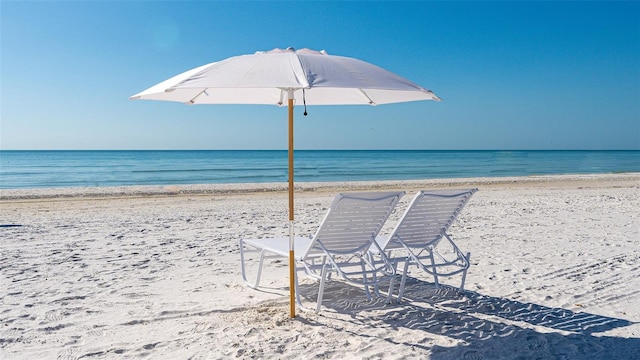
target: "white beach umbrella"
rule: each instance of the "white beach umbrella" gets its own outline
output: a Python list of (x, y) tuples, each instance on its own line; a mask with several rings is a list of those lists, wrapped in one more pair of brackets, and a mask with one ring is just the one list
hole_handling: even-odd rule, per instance
[(353, 58), (329, 55), (325, 52), (306, 49), (296, 50), (289, 48), (258, 52), (254, 54), (237, 56), (198, 67), (175, 76), (135, 95), (129, 99), (172, 101), (188, 104), (268, 104), (282, 106), (286, 103), (288, 107), (289, 144), (288, 149), (289, 173), (288, 177), (289, 187), (290, 286), (291, 317), (295, 317), (294, 286), (294, 227), (293, 126), (293, 108), (295, 103), (309, 105), (372, 105), (427, 100), (440, 100), (433, 92), (397, 75), (369, 63)]

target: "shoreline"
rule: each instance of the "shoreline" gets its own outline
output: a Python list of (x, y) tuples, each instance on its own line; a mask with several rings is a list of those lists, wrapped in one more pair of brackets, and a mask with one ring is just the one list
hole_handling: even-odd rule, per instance
[[(600, 186), (604, 183), (614, 182), (633, 187), (640, 187), (640, 173), (611, 173), (605, 174), (596, 173), (592, 174), (574, 174), (507, 177), (446, 178), (414, 180), (356, 181), (324, 182), (301, 182), (295, 183), (295, 192), (331, 192), (377, 190), (382, 189), (397, 189), (409, 191), (426, 188), (459, 187), (463, 186), (470, 187), (499, 187), (503, 186), (516, 187), (533, 185), (538, 186)], [(27, 200), (55, 199), (136, 197), (161, 196), (186, 196), (261, 193), (280, 193), (287, 192), (288, 183), (235, 183), (233, 184), (196, 184), (174, 185), (139, 185), (104, 187), (75, 187), (0, 189), (0, 202)]]

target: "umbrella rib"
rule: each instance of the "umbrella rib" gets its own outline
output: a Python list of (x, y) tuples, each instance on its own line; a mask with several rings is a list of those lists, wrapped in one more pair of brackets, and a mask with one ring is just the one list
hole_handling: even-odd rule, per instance
[(204, 93), (205, 94), (206, 94), (207, 88), (206, 88), (200, 92), (194, 97), (190, 100), (187, 102), (190, 104), (194, 104), (196, 99), (201, 95)]
[(376, 104), (366, 93), (362, 88), (358, 88), (359, 91), (369, 100), (369, 104), (372, 105), (376, 105)]

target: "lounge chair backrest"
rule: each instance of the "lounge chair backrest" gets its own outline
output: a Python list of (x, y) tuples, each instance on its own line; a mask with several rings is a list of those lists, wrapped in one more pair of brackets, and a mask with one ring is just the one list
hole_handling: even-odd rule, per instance
[(402, 247), (397, 241), (392, 240), (397, 237), (402, 240), (404, 244), (411, 248), (424, 248), (430, 245), (435, 245), (440, 241), (447, 230), (452, 224), (462, 209), (477, 189), (471, 189), (469, 190), (440, 190), (422, 191), (418, 192), (408, 207), (404, 215), (394, 230), (388, 242), (380, 244), (383, 249), (388, 250), (398, 249)]
[(332, 203), (330, 208), (315, 235), (313, 243), (310, 247), (308, 255), (324, 254), (323, 249), (329, 253), (335, 255), (352, 253), (360, 251), (366, 252), (372, 243), (399, 200), (406, 192), (364, 192), (339, 194)]

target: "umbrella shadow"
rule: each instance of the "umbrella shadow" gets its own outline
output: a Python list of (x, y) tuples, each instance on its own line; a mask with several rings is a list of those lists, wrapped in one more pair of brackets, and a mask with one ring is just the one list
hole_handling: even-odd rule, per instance
[[(457, 289), (444, 285), (436, 287), (431, 283), (409, 278), (405, 297), (401, 303), (385, 304), (384, 297), (367, 301), (363, 289), (339, 282), (333, 282), (326, 287), (322, 311), (335, 312), (348, 316), (347, 322), (363, 329), (380, 326), (392, 330), (411, 329), (414, 335), (410, 338), (398, 339), (391, 336), (384, 340), (396, 345), (402, 344), (429, 355), (430, 359), (577, 359), (640, 359), (640, 338), (627, 338), (594, 334), (636, 324), (628, 320), (550, 307), (503, 298), (490, 296), (468, 291), (458, 295)], [(306, 285), (300, 289), (303, 297), (308, 301), (314, 301), (318, 286)], [(455, 346), (443, 346), (437, 341), (424, 341), (443, 337), (454, 340)], [(358, 335), (368, 336), (364, 331)]]

